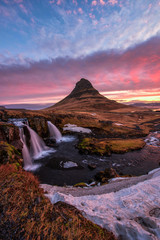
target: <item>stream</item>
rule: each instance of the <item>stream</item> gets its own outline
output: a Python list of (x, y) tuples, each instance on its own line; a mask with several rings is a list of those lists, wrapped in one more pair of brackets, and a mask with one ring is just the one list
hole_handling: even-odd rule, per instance
[[(107, 157), (102, 157), (95, 155), (90, 155), (80, 154), (76, 146), (78, 142), (78, 137), (74, 136), (68, 136), (68, 141), (64, 141), (60, 142), (54, 146), (55, 152), (43, 158), (34, 161), (42, 166), (33, 173), (39, 178), (40, 182), (48, 184), (62, 186), (69, 185), (73, 185), (80, 182), (84, 182), (88, 183), (94, 181), (94, 177), (97, 172), (102, 171), (106, 168), (111, 167), (115, 169), (120, 174), (137, 176), (145, 174), (154, 169), (159, 167), (160, 161), (160, 149), (159, 142), (154, 141), (156, 133), (152, 133), (150, 137), (150, 134), (146, 139), (147, 143), (143, 149), (130, 152), (123, 154), (113, 154)], [(92, 170), (87, 165), (96, 165), (96, 168)], [(70, 167), (71, 168), (65, 168)]]

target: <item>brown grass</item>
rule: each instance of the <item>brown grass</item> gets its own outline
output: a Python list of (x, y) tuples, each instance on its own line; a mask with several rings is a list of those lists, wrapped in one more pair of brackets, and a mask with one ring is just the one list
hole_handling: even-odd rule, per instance
[(24, 171), (21, 168), (17, 169), (16, 165), (7, 164), (0, 167), (0, 239), (17, 239), (15, 240), (23, 239), (27, 240), (32, 239), (45, 239), (49, 240), (58, 239), (85, 239), (98, 240), (102, 239), (108, 240), (115, 239), (113, 234), (85, 219), (79, 211), (74, 207), (64, 203), (57, 203), (56, 205), (52, 205), (48, 199), (43, 195), (43, 190), (39, 188), (39, 181), (32, 174)]

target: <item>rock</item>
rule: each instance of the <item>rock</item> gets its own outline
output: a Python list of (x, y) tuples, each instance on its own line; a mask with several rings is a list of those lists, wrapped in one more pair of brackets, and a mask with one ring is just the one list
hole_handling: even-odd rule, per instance
[(23, 160), (22, 159), (21, 152), (18, 151), (14, 146), (7, 143), (8, 142), (0, 141), (0, 164), (12, 163), (16, 163), (17, 164), (22, 165)]
[(19, 128), (12, 124), (3, 122), (0, 122), (0, 141), (3, 141), (8, 143), (12, 145), (17, 149), (20, 151), (21, 151), (23, 146), (20, 140), (19, 132)]
[(82, 182), (75, 184), (74, 187), (88, 187), (88, 184), (83, 182)]
[(88, 164), (88, 168), (92, 170), (96, 169), (97, 166), (93, 164)]
[(111, 168), (107, 168), (103, 171), (101, 171), (96, 174), (95, 177), (96, 180), (102, 183), (107, 183), (109, 179), (119, 177), (119, 176), (116, 171), (115, 169)]
[(44, 137), (48, 137), (49, 136), (48, 127), (47, 120), (45, 118), (39, 117), (35, 117), (31, 118), (28, 118), (29, 125), (32, 129), (38, 133), (38, 135), (44, 138)]

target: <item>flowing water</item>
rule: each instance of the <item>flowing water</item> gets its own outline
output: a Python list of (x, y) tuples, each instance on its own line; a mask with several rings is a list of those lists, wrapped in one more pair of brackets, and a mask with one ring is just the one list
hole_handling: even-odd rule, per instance
[(24, 163), (24, 169), (26, 170), (30, 169), (33, 165), (31, 157), (26, 143), (26, 135), (25, 137), (23, 127), (21, 127), (19, 128), (20, 134), (20, 139), (23, 144), (22, 152)]
[[(24, 161), (24, 169), (34, 171), (34, 174), (37, 175), (41, 183), (64, 186), (62, 185), (73, 185), (79, 182), (84, 182), (89, 183), (90, 181), (94, 181), (94, 177), (97, 172), (102, 171), (106, 168), (114, 168), (120, 174), (142, 175), (147, 173), (151, 170), (155, 168), (159, 167), (160, 161), (160, 132), (151, 133), (145, 138), (146, 145), (143, 149), (122, 154), (113, 154), (109, 156), (100, 157), (96, 155), (90, 155), (80, 154), (76, 147), (78, 143), (78, 136), (62, 136), (57, 128), (50, 122), (48, 122), (48, 126), (50, 130), (50, 138), (54, 138), (57, 143), (52, 145), (54, 148), (47, 147), (43, 140), (39, 137), (37, 133), (27, 125), (27, 120), (24, 121), (20, 120), (21, 121), (12, 122), (19, 127), (20, 133), (20, 137), (23, 144), (22, 152)], [(30, 147), (27, 146), (26, 136), (25, 136), (23, 128), (26, 127), (30, 134)], [(96, 169), (90, 170), (89, 165), (94, 165)]]
[[(114, 168), (120, 174), (128, 175), (127, 174), (136, 176), (146, 174), (151, 170), (159, 167), (160, 159), (160, 146), (153, 146), (151, 142), (146, 145), (143, 149), (130, 152), (123, 154), (113, 154), (109, 156), (100, 157), (96, 155), (90, 155), (80, 154), (76, 146), (78, 142), (78, 137), (73, 137), (71, 142), (59, 142), (55, 147), (57, 151), (47, 157), (36, 161), (42, 165), (35, 173), (38, 177), (42, 183), (54, 185), (58, 185), (62, 186), (66, 184), (67, 185), (73, 185), (79, 182), (84, 182), (89, 183), (90, 181), (94, 181), (94, 177), (97, 172), (102, 171), (106, 168)], [(96, 169), (90, 170), (89, 165), (95, 165)], [(152, 133), (152, 134), (156, 139), (156, 134)], [(146, 139), (150, 139), (150, 135), (146, 138)]]
[[(24, 169), (28, 171), (34, 171), (41, 166), (41, 165), (34, 162), (35, 159), (39, 159), (39, 158), (47, 156), (51, 153), (55, 152), (55, 150), (48, 147), (46, 145), (42, 139), (34, 130), (29, 127), (27, 119), (9, 119), (9, 122), (19, 127), (19, 129), (20, 139), (23, 144), (22, 153), (24, 164)], [(24, 128), (25, 126), (28, 130), (30, 137), (29, 146), (27, 146), (27, 141), (26, 137), (24, 133)]]
[(48, 123), (48, 127), (50, 135), (51, 140), (52, 139), (55, 139), (56, 141), (57, 142), (58, 142), (62, 140), (62, 134), (61, 133), (56, 126), (49, 121), (46, 123)]

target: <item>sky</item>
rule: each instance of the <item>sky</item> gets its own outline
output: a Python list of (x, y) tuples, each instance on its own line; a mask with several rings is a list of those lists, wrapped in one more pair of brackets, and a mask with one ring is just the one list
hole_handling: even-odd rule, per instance
[(51, 105), (59, 101), (71, 92), (77, 82), (82, 78), (88, 79), (99, 92), (109, 98), (117, 101), (126, 103), (142, 101), (145, 102), (160, 102), (160, 0), (61, 0), (0, 0), (0, 105), (29, 106), (32, 104), (36, 108)]

